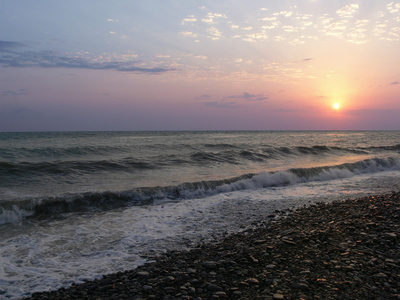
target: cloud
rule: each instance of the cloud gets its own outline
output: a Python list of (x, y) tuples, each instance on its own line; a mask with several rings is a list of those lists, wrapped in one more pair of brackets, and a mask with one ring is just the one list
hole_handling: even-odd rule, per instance
[(231, 101), (231, 102), (222, 101), (222, 100), (220, 101), (204, 102), (203, 104), (207, 106), (219, 108), (235, 108), (237, 107), (236, 102)]
[(395, 13), (400, 11), (400, 3), (396, 3), (392, 2), (388, 4), (387, 7), (388, 11), (391, 13)]
[(391, 82), (390, 85), (396, 85), (400, 84), (400, 82), (398, 81), (393, 81), (395, 82)]
[[(269, 97), (268, 96), (264, 96), (264, 94), (251, 94), (247, 92), (242, 93), (244, 94), (238, 95), (231, 95), (215, 101), (211, 101), (203, 102), (201, 103), (207, 106), (221, 108), (238, 108), (239, 106), (238, 102), (232, 100), (235, 99), (243, 99), (247, 101), (263, 101), (268, 99)], [(207, 99), (211, 100), (212, 96), (205, 94), (198, 97), (195, 99), (200, 100), (207, 100)]]
[(196, 38), (197, 36), (197, 34), (189, 31), (183, 31), (179, 33), (181, 34), (180, 35), (187, 37), (191, 37)]
[(29, 94), (28, 93), (26, 89), (20, 89), (18, 90), (6, 90), (1, 92), (0, 95), (1, 96), (7, 97), (8, 96), (12, 96), (16, 97), (17, 96)]
[(29, 67), (52, 68), (69, 68), (80, 69), (103, 70), (113, 70), (127, 72), (152, 73), (159, 73), (171, 71), (177, 69), (170, 69), (158, 67), (154, 68), (137, 67), (138, 61), (124, 61), (126, 62), (117, 61), (97, 62), (88, 58), (78, 57), (60, 56), (53, 52), (49, 51), (17, 51), (24, 45), (20, 43), (0, 41), (0, 66), (5, 67)]
[(244, 99), (248, 101), (263, 101), (269, 99), (269, 96), (264, 96), (264, 94), (256, 94), (258, 95), (247, 93), (249, 92), (245, 92), (241, 95), (235, 95), (229, 96), (226, 98), (237, 99)]
[(296, 109), (275, 109), (272, 111), (276, 112), (289, 113), (294, 112), (298, 112), (298, 110)]
[(28, 108), (24, 107), (18, 107), (20, 108), (11, 109), (9, 112), (12, 114), (17, 114), (26, 113), (32, 111)]
[(196, 22), (199, 20), (193, 15), (189, 15), (189, 16), (185, 18), (181, 21), (181, 25), (183, 25), (187, 22)]
[(208, 37), (212, 38), (210, 39), (216, 40), (220, 39), (222, 37), (222, 33), (216, 28), (215, 27), (211, 27), (206, 30), (212, 35)]
[(228, 17), (224, 14), (218, 13), (208, 13), (206, 17), (201, 20), (201, 22), (211, 24), (215, 24), (218, 22), (214, 19), (218, 18), (222, 18), (225, 19)]
[(202, 99), (207, 99), (211, 98), (211, 95), (205, 94), (202, 95), (198, 97), (196, 97), (197, 100)]
[(3, 41), (0, 40), (0, 52), (8, 52), (13, 50), (14, 49), (23, 47), (27, 46), (25, 44), (17, 42)]
[(207, 59), (207, 56), (203, 55), (196, 55), (198, 56), (194, 56), (194, 58), (199, 59), (203, 59), (203, 60)]
[(349, 4), (336, 11), (336, 12), (340, 18), (350, 18), (352, 17), (358, 12), (359, 6), (358, 4)]
[(277, 16), (281, 15), (287, 17), (288, 17), (292, 16), (293, 12), (289, 11), (279, 11), (281, 12), (277, 12), (272, 15)]

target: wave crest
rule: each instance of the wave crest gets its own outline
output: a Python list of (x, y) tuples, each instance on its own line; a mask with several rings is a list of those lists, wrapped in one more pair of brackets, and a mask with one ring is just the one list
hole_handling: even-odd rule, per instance
[(241, 190), (285, 186), (307, 182), (331, 180), (350, 177), (358, 175), (386, 171), (400, 171), (400, 159), (391, 157), (387, 158), (376, 158), (364, 160), (353, 163), (347, 163), (339, 165), (309, 168), (299, 168), (273, 172), (263, 172), (256, 174), (245, 174), (239, 177), (221, 180), (194, 182), (188, 182), (174, 186), (160, 187), (149, 187), (137, 188), (129, 191), (73, 194), (69, 194), (45, 199), (29, 199), (21, 201), (3, 202), (0, 207), (0, 224), (19, 222), (28, 217), (46, 218), (57, 216), (61, 214), (73, 212), (103, 211), (133, 205), (150, 205), (155, 204), (159, 201), (170, 200), (176, 201), (204, 197), (217, 194)]

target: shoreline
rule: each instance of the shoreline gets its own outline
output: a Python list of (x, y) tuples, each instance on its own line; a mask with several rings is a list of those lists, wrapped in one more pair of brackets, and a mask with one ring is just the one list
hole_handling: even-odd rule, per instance
[(147, 263), (133, 270), (107, 275), (100, 279), (49, 292), (35, 293), (28, 299), (208, 299), (400, 299), (400, 191), (387, 194), (311, 205), (292, 211), (289, 215), (272, 222), (265, 216), (265, 221), (255, 228), (227, 236), (216, 243), (203, 244), (189, 251), (172, 251), (155, 258), (155, 262)]

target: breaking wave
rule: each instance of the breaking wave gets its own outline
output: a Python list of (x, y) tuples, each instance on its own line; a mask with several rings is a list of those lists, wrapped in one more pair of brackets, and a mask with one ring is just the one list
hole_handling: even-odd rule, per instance
[(183, 183), (175, 186), (137, 188), (130, 190), (118, 192), (90, 192), (78, 194), (66, 194), (56, 197), (26, 199), (18, 201), (5, 201), (0, 204), (0, 224), (17, 223), (27, 218), (46, 218), (57, 217), (66, 213), (93, 212), (102, 211), (134, 205), (156, 205), (164, 201), (178, 201), (188, 199), (200, 198), (217, 194), (241, 190), (274, 187), (280, 187), (315, 181), (324, 181), (350, 177), (364, 174), (388, 171), (400, 171), (400, 159), (390, 157), (388, 158), (376, 158), (364, 160), (353, 163), (347, 163), (334, 166), (328, 166), (309, 168), (297, 168), (273, 172), (263, 172), (256, 174), (246, 174), (231, 179)]

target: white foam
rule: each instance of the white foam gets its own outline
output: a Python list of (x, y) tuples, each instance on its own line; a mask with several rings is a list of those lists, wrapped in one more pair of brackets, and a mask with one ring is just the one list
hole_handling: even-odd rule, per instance
[(28, 211), (24, 209), (22, 209), (15, 205), (13, 205), (12, 209), (9, 210), (2, 208), (0, 214), (0, 225), (11, 223), (16, 224), (20, 222), (27, 217), (33, 215), (34, 211)]
[(279, 171), (272, 173), (266, 172), (262, 172), (249, 179), (245, 179), (218, 187), (217, 192), (225, 192), (249, 189), (266, 187), (283, 186), (316, 181), (324, 181), (347, 178), (362, 174), (368, 174), (386, 171), (400, 170), (400, 159), (394, 158), (375, 158), (350, 164), (346, 164), (334, 167), (316, 168), (304, 169), (306, 175), (297, 175), (296, 173), (301, 174), (301, 169), (287, 170)]
[[(249, 183), (255, 188), (237, 191), (231, 190), (208, 197), (177, 202), (165, 202), (159, 205), (130, 207), (101, 213), (94, 215), (72, 214), (67, 218), (43, 222), (13, 237), (0, 239), (0, 288), (6, 291), (3, 297), (14, 298), (26, 296), (33, 292), (57, 288), (88, 279), (98, 278), (103, 274), (134, 268), (146, 260), (141, 256), (161, 253), (171, 249), (180, 249), (230, 233), (239, 231), (244, 227), (256, 222), (275, 211), (320, 201), (330, 201), (343, 198), (360, 196), (367, 193), (384, 192), (400, 187), (400, 171), (376, 173), (371, 175), (353, 176), (336, 180), (301, 182), (295, 185), (262, 188), (266, 180), (270, 183), (297, 180), (292, 174), (282, 172), (275, 175), (264, 173)], [(325, 176), (341, 176), (346, 174), (336, 171)]]

